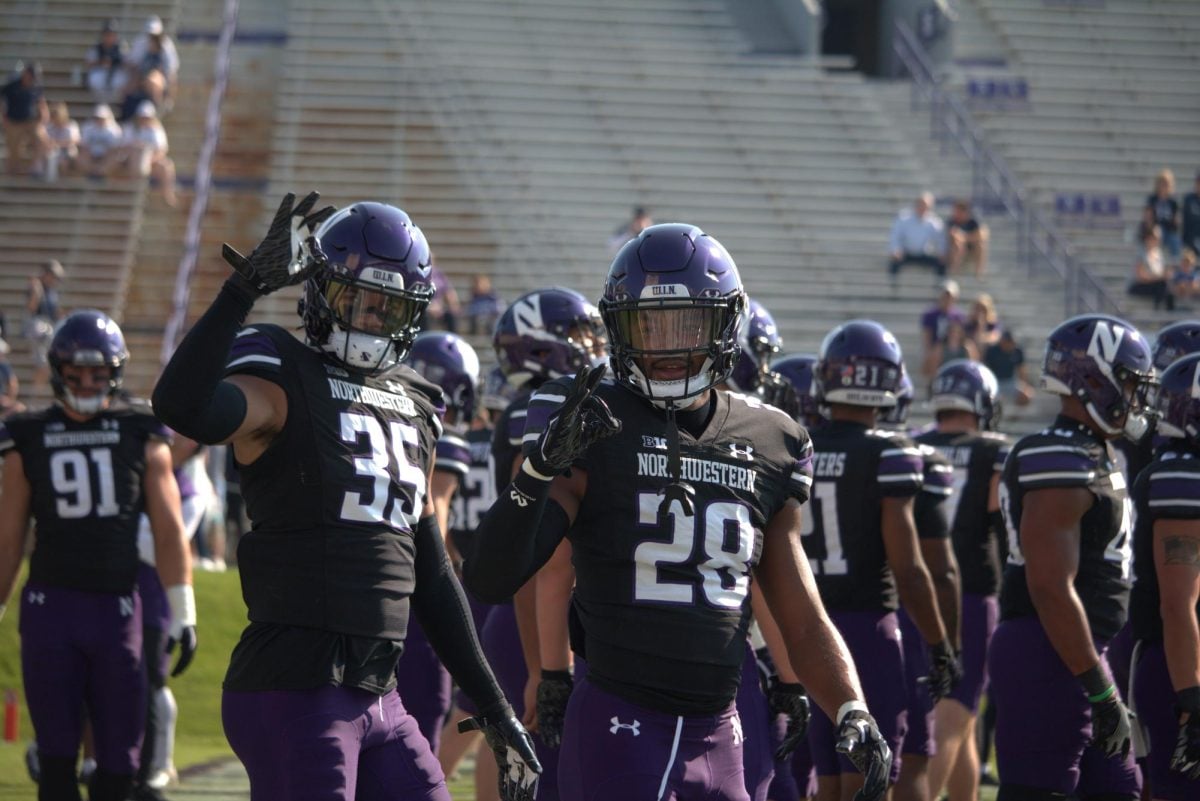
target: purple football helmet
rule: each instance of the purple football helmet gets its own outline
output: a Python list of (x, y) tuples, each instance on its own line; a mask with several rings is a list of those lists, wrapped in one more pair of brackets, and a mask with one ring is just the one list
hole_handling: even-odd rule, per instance
[(935, 412), (955, 410), (970, 412), (976, 416), (979, 427), (983, 430), (994, 430), (999, 421), (1000, 407), (998, 381), (990, 369), (981, 363), (966, 359), (956, 359), (943, 364), (933, 379), (932, 404)]
[(820, 351), (816, 374), (819, 396), (823, 402), (882, 408), (895, 406), (904, 371), (901, 350), (894, 336), (883, 326), (873, 320), (852, 320), (833, 329), (824, 339)]
[(309, 343), (351, 370), (371, 374), (391, 368), (407, 354), (419, 330), (419, 321), (433, 294), (430, 249), (422, 232), (401, 209), (381, 203), (361, 201), (334, 214), (316, 230), (308, 259), (319, 267), (306, 283), (299, 309)]
[(825, 422), (821, 413), (814, 376), (817, 357), (809, 354), (794, 354), (777, 360), (771, 365), (771, 370), (789, 382), (795, 390), (799, 403), (798, 422), (809, 428)]
[(1159, 434), (1169, 437), (1185, 439), (1192, 448), (1200, 444), (1200, 353), (1191, 353), (1173, 361), (1162, 374), (1156, 404), (1158, 415), (1156, 429)]
[(1162, 372), (1174, 361), (1188, 354), (1200, 352), (1200, 321), (1186, 320), (1171, 324), (1160, 330), (1154, 341), (1151, 350), (1155, 369)]
[[(73, 312), (56, 326), (48, 351), (48, 360), (51, 373), (51, 384), (55, 397), (78, 413), (88, 415), (96, 414), (103, 409), (109, 398), (119, 390), (123, 379), (123, 368), (129, 356), (121, 329), (114, 321), (101, 311), (89, 309)], [(70, 389), (61, 372), (66, 365), (81, 367), (109, 367), (111, 371), (107, 392), (95, 396), (79, 397)]]
[(747, 300), (734, 259), (718, 241), (695, 226), (673, 223), (649, 226), (620, 249), (610, 268), (599, 307), (609, 334), (612, 366), (616, 379), (655, 404), (665, 407), (694, 397), (728, 379), (738, 352), (738, 328)]
[(769, 367), (771, 358), (782, 349), (783, 342), (770, 311), (753, 299), (748, 299), (748, 307), (741, 323), (739, 344), (741, 349), (736, 359), (728, 381), (732, 388), (744, 393), (754, 392), (760, 385)]
[(479, 394), (480, 372), (480, 362), (474, 348), (464, 339), (452, 333), (439, 331), (421, 333), (413, 343), (406, 362), (425, 379), (441, 387), (447, 409), (455, 412), (455, 424), (467, 425), (474, 417)]
[(533, 380), (547, 380), (576, 373), (585, 367), (603, 363), (606, 356), (604, 333), (597, 308), (577, 291), (561, 287), (533, 290), (518, 298), (506, 308), (497, 321), (493, 336), (493, 344), (500, 368), (514, 387), (521, 387)]
[(897, 428), (903, 427), (907, 422), (909, 413), (914, 397), (914, 389), (912, 381), (906, 369), (902, 369), (900, 382), (896, 390), (896, 404), (882, 412), (879, 416), (880, 422), (885, 425)]
[(1110, 437), (1123, 434), (1136, 442), (1148, 429), (1152, 395), (1155, 383), (1153, 363), (1149, 346), (1138, 330), (1126, 321), (1106, 315), (1088, 314), (1074, 317), (1059, 325), (1048, 337), (1042, 380), (1042, 387), (1051, 393), (1078, 398), (1101, 431)]

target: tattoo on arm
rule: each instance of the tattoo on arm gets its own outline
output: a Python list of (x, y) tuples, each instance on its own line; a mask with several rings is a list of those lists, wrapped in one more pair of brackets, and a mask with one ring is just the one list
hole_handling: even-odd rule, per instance
[(1184, 536), (1169, 536), (1164, 539), (1165, 555), (1165, 565), (1171, 565), (1200, 566), (1200, 538)]

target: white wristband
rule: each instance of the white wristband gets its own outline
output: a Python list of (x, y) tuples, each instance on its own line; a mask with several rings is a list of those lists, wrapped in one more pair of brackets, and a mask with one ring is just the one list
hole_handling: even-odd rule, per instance
[(531, 465), (528, 459), (524, 459), (521, 465), (521, 470), (528, 475), (537, 480), (545, 482), (551, 481), (553, 477), (544, 475), (535, 470)]
[(837, 724), (840, 725), (848, 714), (855, 711), (859, 711), (870, 714), (866, 705), (862, 700), (853, 699), (844, 703), (839, 709), (837, 715)]
[(166, 592), (172, 615), (169, 631), (172, 637), (178, 637), (184, 626), (195, 626), (197, 621), (196, 607), (193, 586), (186, 584), (179, 584), (167, 588)]

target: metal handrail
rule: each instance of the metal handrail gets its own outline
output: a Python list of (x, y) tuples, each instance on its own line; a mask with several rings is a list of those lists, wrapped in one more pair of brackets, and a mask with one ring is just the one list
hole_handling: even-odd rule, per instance
[(1047, 267), (1064, 282), (1063, 306), (1066, 316), (1087, 312), (1120, 313), (1120, 307), (1103, 285), (1079, 259), (1063, 235), (1028, 199), (1028, 192), (1002, 157), (987, 144), (985, 135), (961, 100), (943, 88), (928, 54), (905, 22), (897, 20), (893, 48), (912, 78), (911, 102), (914, 110), (920, 107), (919, 98), (923, 96), (930, 109), (930, 136), (939, 142), (943, 151), (955, 149), (971, 163), (973, 201), (989, 208), (998, 208), (1016, 223), (1018, 257), (1030, 275)]

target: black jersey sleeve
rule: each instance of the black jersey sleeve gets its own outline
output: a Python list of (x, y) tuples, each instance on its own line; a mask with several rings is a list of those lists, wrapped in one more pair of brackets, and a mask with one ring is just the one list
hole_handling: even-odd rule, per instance
[(1149, 474), (1148, 501), (1148, 509), (1152, 519), (1200, 519), (1200, 465), (1194, 464), (1194, 460), (1174, 460), (1174, 464), (1167, 462), (1157, 462)]
[(285, 336), (290, 336), (273, 326), (263, 325), (252, 325), (239, 330), (233, 342), (225, 366), (225, 375), (245, 374), (260, 377), (274, 382), (282, 369), (282, 356), (280, 348), (274, 339), (277, 332)]
[(954, 491), (954, 482), (953, 469), (948, 460), (931, 446), (919, 444), (923, 465), (923, 485), (914, 502), (914, 515), (918, 536), (922, 539), (947, 539), (950, 535), (950, 524), (946, 507), (947, 503)]
[(461, 481), (467, 476), (471, 463), (471, 452), (469, 442), (459, 434), (448, 431), (444, 431), (437, 441), (435, 461), (435, 470), (448, 473), (457, 476)]
[(788, 481), (788, 496), (796, 499), (801, 503), (808, 502), (811, 493), (813, 482), (813, 472), (814, 452), (812, 443), (807, 431), (799, 426), (795, 426), (795, 431), (789, 434), (787, 441), (789, 452), (793, 460)]
[(1020, 449), (1015, 452), (1017, 481), (1023, 491), (1056, 488), (1087, 488), (1098, 477), (1098, 467), (1094, 456), (1088, 449), (1064, 442), (1058, 443), (1050, 442)]
[(880, 452), (876, 479), (879, 485), (880, 495), (884, 497), (907, 497), (916, 495), (920, 491), (923, 482), (924, 464), (921, 453), (917, 446), (905, 436), (898, 435), (888, 438)]

